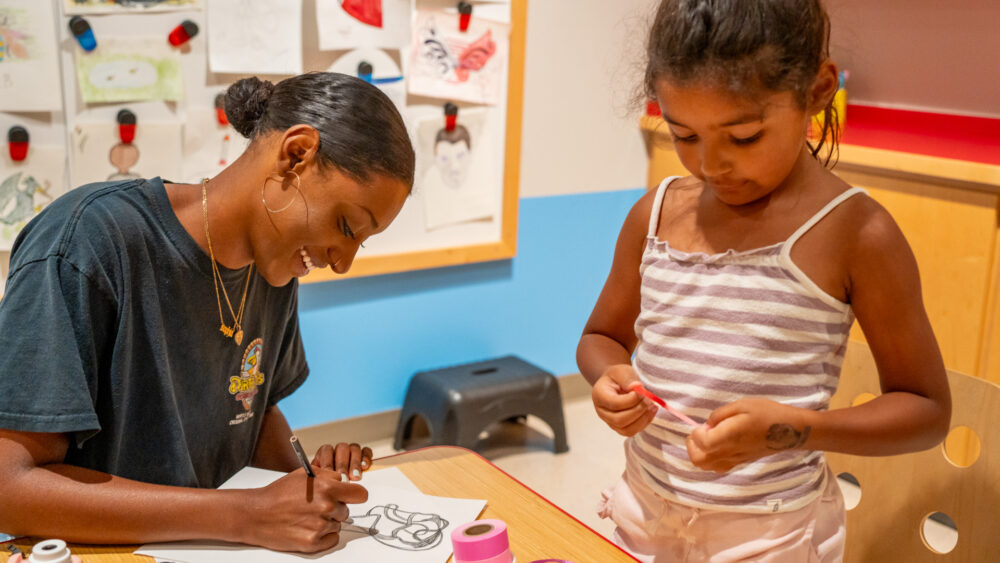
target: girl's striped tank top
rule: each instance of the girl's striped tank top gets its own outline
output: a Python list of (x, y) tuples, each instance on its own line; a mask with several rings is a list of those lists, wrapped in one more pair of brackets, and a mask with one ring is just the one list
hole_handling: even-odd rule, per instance
[[(792, 246), (807, 231), (843, 201), (864, 190), (856, 188), (845, 191), (807, 221), (786, 241), (754, 250), (713, 254), (681, 252), (655, 236), (661, 207), (670, 177), (658, 187), (641, 264), (641, 310), (634, 327), (639, 340), (633, 363), (644, 386), (697, 421), (704, 422), (713, 410), (741, 398), (758, 397), (812, 410), (825, 410), (836, 388), (854, 314), (849, 306), (821, 290), (789, 259)], [(690, 506), (741, 512), (781, 512), (799, 509), (818, 497), (826, 484), (825, 459), (820, 451), (788, 450), (740, 465), (723, 474), (701, 470), (690, 463), (684, 441), (692, 428), (661, 409), (651, 425), (628, 441), (626, 450), (638, 463), (645, 480), (660, 496)]]

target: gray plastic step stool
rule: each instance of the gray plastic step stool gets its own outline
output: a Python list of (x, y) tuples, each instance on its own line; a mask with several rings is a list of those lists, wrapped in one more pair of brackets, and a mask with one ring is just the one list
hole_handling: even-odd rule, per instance
[(557, 380), (552, 374), (515, 356), (506, 356), (500, 358), (441, 369), (419, 372), (411, 378), (397, 426), (394, 444), (395, 449), (400, 450), (411, 433), (414, 418), (419, 415), (428, 425), (431, 445), (456, 445), (474, 449), (481, 432), (493, 423), (533, 415), (547, 423), (554, 435), (554, 451), (559, 454), (568, 450), (561, 396)]

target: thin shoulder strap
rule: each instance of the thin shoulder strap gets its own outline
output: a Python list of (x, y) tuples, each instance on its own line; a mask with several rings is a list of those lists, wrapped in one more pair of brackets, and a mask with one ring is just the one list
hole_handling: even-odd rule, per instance
[(854, 187), (843, 192), (831, 201), (801, 226), (786, 242), (786, 248), (790, 249), (798, 239), (811, 229), (812, 227), (843, 202), (855, 195), (861, 193), (867, 194), (866, 190), (858, 187)]
[(649, 228), (647, 237), (655, 237), (658, 225), (662, 203), (668, 185), (674, 180), (680, 178), (680, 176), (671, 176), (664, 179), (658, 187), (650, 215)]

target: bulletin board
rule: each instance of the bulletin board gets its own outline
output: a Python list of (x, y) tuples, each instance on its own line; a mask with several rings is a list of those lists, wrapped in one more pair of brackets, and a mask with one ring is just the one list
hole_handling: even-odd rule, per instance
[[(0, 180), (17, 175), (20, 181), (13, 192), (37, 210), (65, 191), (85, 183), (135, 175), (191, 184), (217, 173), (241, 153), (246, 141), (216, 121), (215, 97), (245, 75), (276, 81), (299, 72), (332, 70), (352, 73), (361, 59), (371, 62), (376, 86), (387, 73), (404, 77), (399, 83), (380, 86), (401, 110), (417, 154), (417, 172), (413, 193), (389, 229), (365, 242), (347, 276), (336, 275), (330, 269), (316, 270), (301, 280), (305, 283), (511, 258), (516, 252), (518, 193), (527, 0), (473, 0), (469, 42), (490, 32), (499, 48), (493, 79), (499, 82), (494, 100), (471, 99), (458, 89), (453, 100), (447, 88), (432, 94), (411, 91), (418, 27), (431, 13), (444, 28), (460, 18), (455, 0), (291, 0), (134, 0), (118, 3), (111, 0), (5, 0), (0, 7), (0, 55), (8, 37), (25, 39), (30, 51), (0, 59), (0, 131), (5, 135)], [(465, 177), (440, 173), (441, 178), (461, 177), (476, 190), (478, 208), (459, 213), (440, 213), (430, 202), (441, 200), (430, 188), (433, 168), (441, 163), (432, 132), (445, 124), (444, 106), (449, 101), (459, 108), (455, 121), (470, 132), (471, 171)], [(300, 54), (294, 44), (280, 54), (253, 62), (270, 73), (230, 71), (225, 65), (242, 53), (229, 48), (228, 60), (218, 59), (212, 40), (223, 46), (218, 11), (225, 5), (230, 19), (249, 25), (257, 9), (270, 11), (259, 16), (261, 22), (300, 23)], [(352, 5), (358, 18), (372, 17), (372, 5), (378, 6), (377, 21), (385, 27), (393, 26), (394, 8), (409, 7), (410, 43), (398, 48), (383, 48), (364, 33), (337, 27), (343, 36), (332, 38), (317, 21)], [(134, 72), (140, 76), (148, 66), (161, 74), (153, 80), (124, 86), (155, 90), (152, 100), (119, 100), (121, 91), (101, 88), (104, 69), (131, 52), (140, 52), (149, 64)], [(88, 59), (69, 26), (71, 16), (84, 17), (99, 45), (101, 58)], [(13, 163), (7, 155), (7, 131), (17, 124), (30, 132), (30, 149), (26, 161)], [(123, 108), (135, 116), (136, 157), (131, 150), (108, 151), (120, 141), (119, 117)], [(171, 46), (166, 40), (185, 19), (197, 25), (199, 31), (181, 46)], [(47, 11), (52, 23), (47, 29), (36, 21), (30, 34), (4, 35), (5, 25), (24, 25), (25, 17), (41, 20)], [(43, 95), (22, 96), (27, 78), (50, 96), (54, 87), (58, 100), (42, 102)], [(16, 224), (3, 224), (4, 194), (0, 192), (0, 237), (16, 234)], [(17, 89), (24, 99), (16, 103), (7, 93)], [(297, 35), (286, 31), (264, 32), (283, 37)], [(24, 185), (30, 171), (37, 183)]]

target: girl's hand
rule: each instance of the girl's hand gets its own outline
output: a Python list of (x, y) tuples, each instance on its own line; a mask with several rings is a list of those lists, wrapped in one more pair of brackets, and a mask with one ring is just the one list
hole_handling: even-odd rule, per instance
[(649, 401), (636, 392), (628, 390), (630, 384), (639, 381), (638, 377), (631, 365), (622, 364), (609, 367), (593, 385), (592, 398), (598, 416), (614, 430), (624, 436), (633, 436), (646, 427), (656, 415), (658, 406)]
[(785, 405), (769, 400), (756, 398), (739, 400), (714, 410), (705, 424), (694, 429), (686, 441), (688, 453), (692, 463), (701, 469), (724, 473), (737, 465), (785, 450), (800, 448), (807, 442), (811, 428), (804, 423), (804, 409)]
[(251, 495), (241, 528), (242, 542), (280, 551), (311, 553), (332, 548), (338, 544), (341, 522), (349, 516), (348, 503), (361, 503), (368, 499), (368, 491), (358, 484), (341, 482), (339, 473), (321, 467), (314, 470), (316, 478), (308, 478), (304, 470), (300, 468), (278, 479), (266, 487), (244, 491)]
[(325, 444), (319, 448), (312, 462), (313, 466), (329, 469), (348, 476), (351, 481), (361, 481), (362, 472), (367, 470), (371, 467), (373, 453), (370, 447), (362, 447), (356, 443), (347, 444), (342, 442), (334, 446)]

